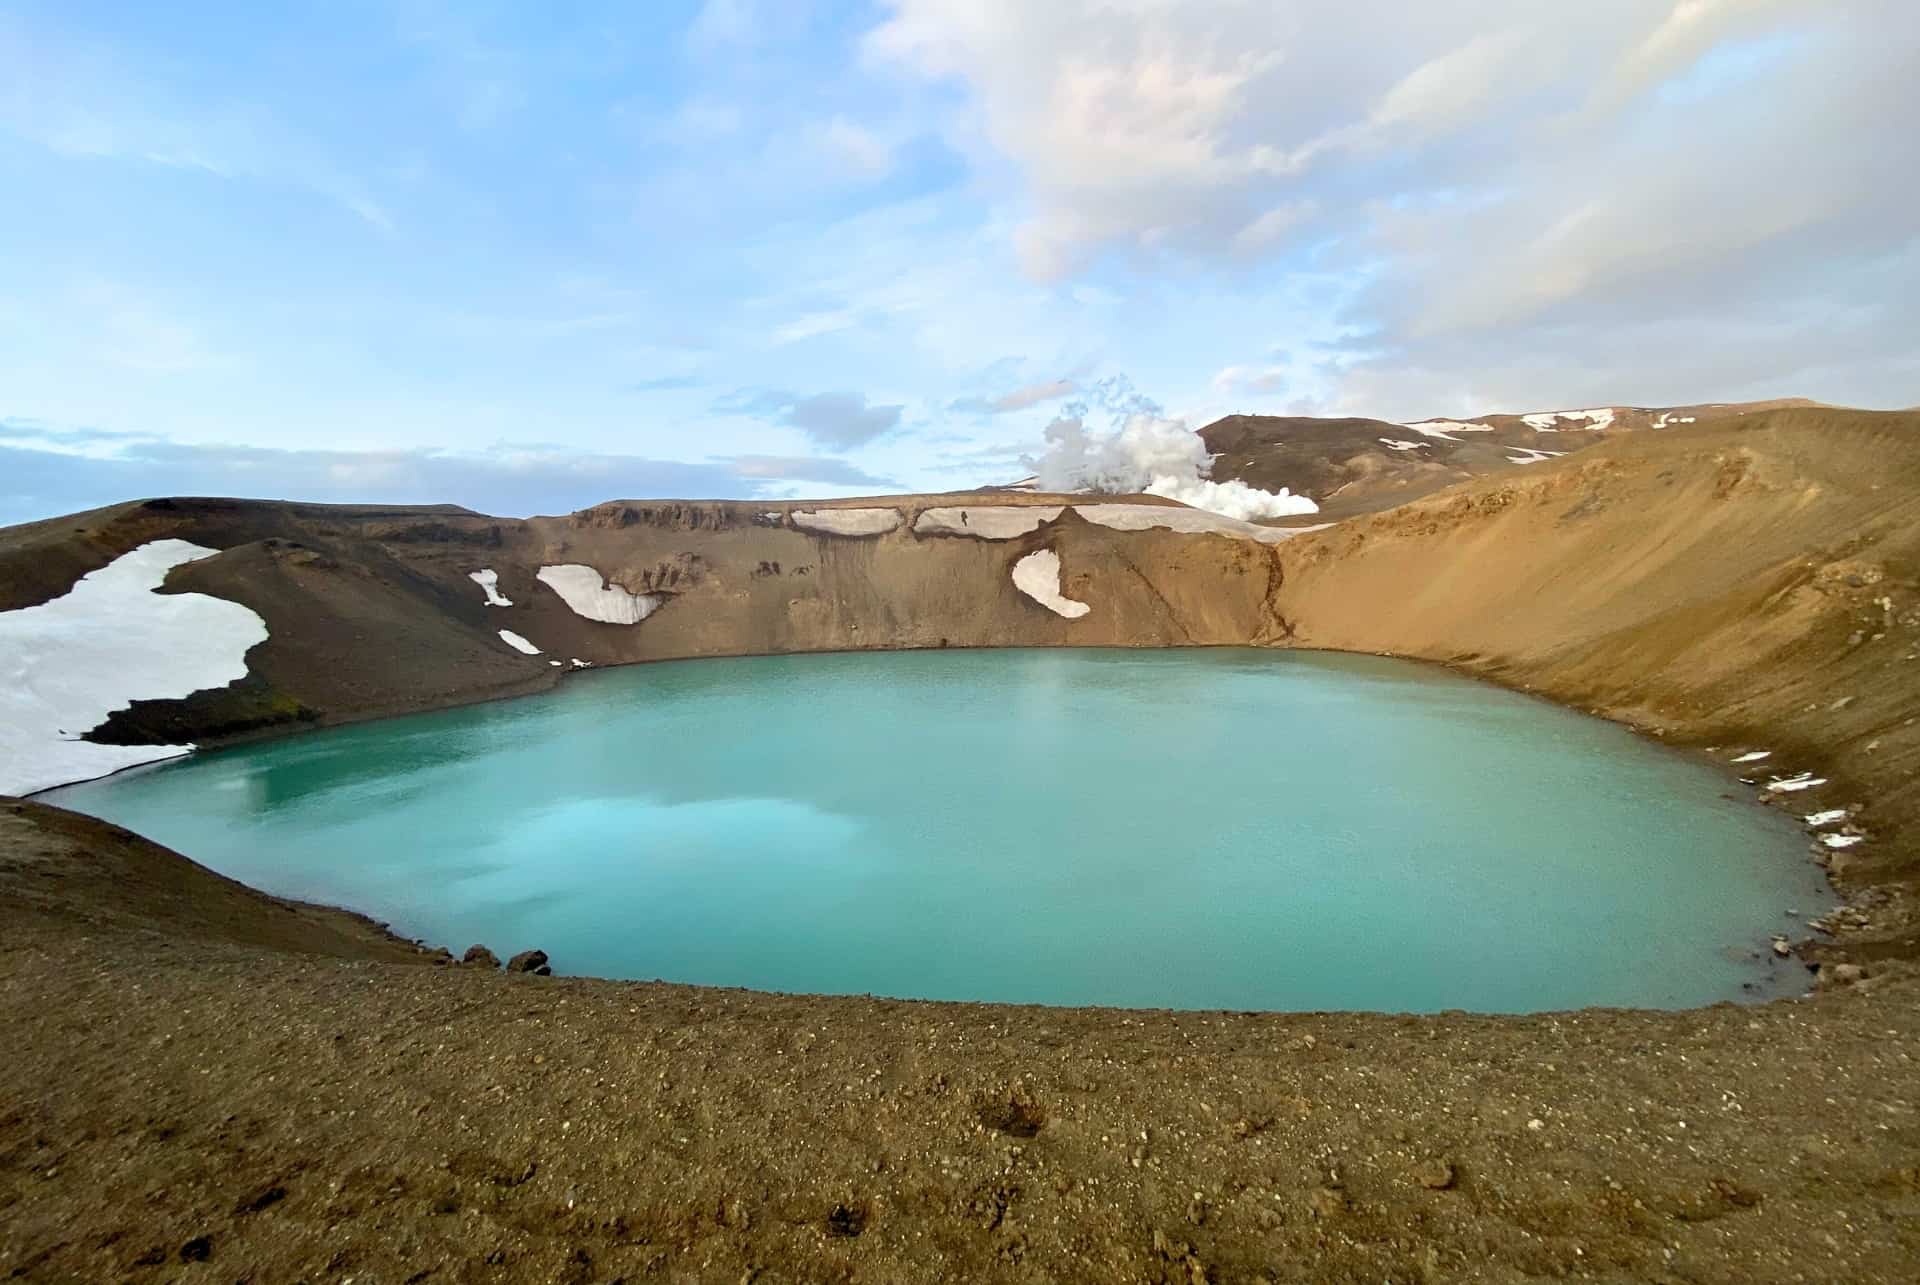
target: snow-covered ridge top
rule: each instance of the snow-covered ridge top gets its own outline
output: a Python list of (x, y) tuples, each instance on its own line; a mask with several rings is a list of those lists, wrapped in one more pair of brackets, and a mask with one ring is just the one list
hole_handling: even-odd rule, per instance
[(246, 652), (269, 637), (263, 618), (243, 605), (200, 593), (156, 594), (173, 567), (215, 555), (218, 551), (173, 538), (145, 544), (82, 578), (66, 595), (35, 607), (0, 613), (0, 793), (24, 794), (191, 752), (192, 745), (103, 746), (79, 739), (135, 700), (178, 699), (246, 677)]
[(1061, 568), (1059, 557), (1053, 550), (1039, 550), (1023, 557), (1015, 563), (1011, 575), (1014, 585), (1022, 592), (1048, 609), (1065, 618), (1074, 619), (1085, 616), (1090, 610), (1089, 604), (1065, 598), (1061, 590), (1059, 581)]
[(1459, 440), (1454, 434), (1460, 432), (1493, 432), (1493, 428), (1484, 424), (1446, 419), (1433, 419), (1402, 425), (1409, 430), (1430, 438), (1455, 442)]
[(1138, 531), (1159, 527), (1186, 534), (1216, 534), (1268, 543), (1278, 543), (1313, 528), (1279, 528), (1263, 526), (1203, 510), (1168, 506), (1115, 503), (1074, 506), (1076, 512), (1088, 521), (1117, 530)]
[[(1069, 506), (1086, 521), (1118, 530), (1133, 531), (1162, 528), (1185, 534), (1215, 534), (1272, 544), (1321, 527), (1289, 528), (1267, 527), (1209, 511), (1173, 505), (1132, 504), (1115, 502)], [(922, 512), (912, 528), (917, 534), (963, 536), (987, 540), (1007, 540), (1022, 536), (1059, 517), (1068, 506), (982, 506), (930, 508)]]
[(792, 510), (789, 515), (796, 527), (822, 534), (855, 537), (875, 536), (893, 531), (902, 524), (903, 518), (899, 510), (892, 508), (829, 508), (812, 510)]
[(554, 590), (577, 615), (599, 622), (624, 625), (637, 624), (658, 608), (662, 600), (657, 594), (632, 594), (616, 585), (609, 585), (595, 568), (580, 563), (542, 566), (535, 577)]
[(1537, 431), (1545, 432), (1560, 431), (1561, 426), (1558, 421), (1569, 421), (1576, 425), (1584, 420), (1594, 429), (1604, 429), (1613, 423), (1617, 412), (1612, 408), (1597, 408), (1586, 410), (1531, 413), (1521, 416), (1522, 421)]
[(989, 540), (1013, 539), (1031, 532), (1060, 516), (1065, 507), (1032, 505), (1008, 506), (981, 505), (927, 508), (916, 519), (913, 529), (916, 534), (966, 536)]

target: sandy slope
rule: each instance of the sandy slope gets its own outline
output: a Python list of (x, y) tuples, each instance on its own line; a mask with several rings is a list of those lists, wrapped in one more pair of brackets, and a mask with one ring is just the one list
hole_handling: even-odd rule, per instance
[[(1066, 641), (1107, 612), (1105, 641), (1248, 641), (1385, 650), (1445, 660), (1717, 750), (1773, 749), (1765, 769), (1817, 769), (1832, 786), (1791, 797), (1796, 809), (1859, 802), (1870, 839), (1838, 864), (1873, 919), (1846, 941), (1870, 975), (1809, 1002), (1675, 1014), (1599, 1012), (1529, 1018), (1152, 1014), (912, 1004), (525, 978), (428, 966), (362, 922), (274, 904), (131, 836), (25, 803), (0, 808), (0, 1271), (45, 1280), (1415, 1280), (1912, 1281), (1920, 1264), (1920, 1013), (1908, 921), (1920, 665), (1920, 417), (1795, 409), (1625, 436), (1280, 545), (1100, 528), (1072, 516), (1017, 539), (818, 536), (756, 521), (753, 506), (629, 504), (519, 524), (453, 511), (338, 510), (207, 502), (130, 506), (0, 534), (0, 607), (40, 601), (140, 541), (172, 535), (223, 549), (168, 582), (247, 601), (274, 630), (247, 685), (123, 719), (125, 735), (233, 731), (536, 689), (555, 677), (492, 638), (505, 621), (557, 655), (597, 646), (596, 659), (823, 646)], [(530, 578), (544, 562), (585, 562), (670, 602), (634, 627), (583, 622)], [(1018, 593), (1009, 568), (1043, 544), (1061, 552), (1063, 593), (1094, 610), (1070, 622)], [(494, 566), (514, 609), (489, 608), (467, 572)]]
[(1920, 793), (1920, 415), (1783, 409), (1677, 432), (1633, 435), (1560, 462), (1481, 481), (1283, 545), (1285, 584), (1277, 600), (1297, 645), (1378, 651), (1443, 660), (1659, 732), (1674, 743), (1775, 751), (1756, 776), (1813, 769), (1831, 784), (1783, 799), (1799, 811), (1860, 804), (1859, 821), (1874, 839), (1832, 860), (1849, 887), (1877, 886), (1896, 901), (1879, 909), (1888, 936), (1866, 953), (1915, 953), (1910, 896), (1920, 864), (1913, 842)]

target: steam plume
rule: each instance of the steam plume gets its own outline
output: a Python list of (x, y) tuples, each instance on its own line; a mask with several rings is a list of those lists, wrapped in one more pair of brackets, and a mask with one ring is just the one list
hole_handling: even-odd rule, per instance
[(1217, 482), (1208, 479), (1212, 461), (1201, 438), (1180, 421), (1163, 418), (1155, 411), (1136, 407), (1119, 418), (1119, 427), (1106, 436), (1088, 430), (1086, 407), (1075, 404), (1046, 427), (1043, 454), (1022, 458), (1042, 489), (1053, 491), (1089, 491), (1114, 494), (1149, 493), (1243, 520), (1317, 513), (1318, 505), (1308, 496), (1292, 494), (1286, 487), (1271, 493), (1237, 480)]

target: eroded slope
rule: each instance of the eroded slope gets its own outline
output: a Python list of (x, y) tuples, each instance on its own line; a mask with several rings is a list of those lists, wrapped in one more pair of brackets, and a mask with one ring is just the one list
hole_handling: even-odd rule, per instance
[[(1385, 652), (1446, 661), (1657, 732), (1676, 742), (1718, 746), (1723, 760), (1765, 748), (1749, 769), (1762, 784), (1808, 770), (1827, 783), (1780, 799), (1805, 812), (1858, 805), (1857, 819), (1876, 841), (1824, 856), (1848, 885), (1909, 885), (1915, 866), (1911, 841), (1920, 791), (1920, 415), (1797, 409), (1761, 412), (1679, 432), (1636, 434), (1555, 463), (1486, 479), (1282, 545), (1285, 584), (1277, 599), (1297, 645)], [(1912, 929), (1902, 926), (1884, 948), (1912, 952)]]
[(1798, 399), (1787, 401), (1658, 408), (1607, 406), (1558, 411), (1487, 414), (1464, 420), (1441, 418), (1402, 424), (1370, 419), (1232, 415), (1202, 428), (1199, 433), (1215, 457), (1210, 476), (1222, 480), (1240, 480), (1264, 490), (1285, 486), (1320, 503), (1320, 516), (1293, 524), (1335, 520), (1386, 509), (1459, 482), (1531, 466), (1586, 449), (1617, 436), (1645, 431), (1667, 431), (1772, 409), (1815, 406)]

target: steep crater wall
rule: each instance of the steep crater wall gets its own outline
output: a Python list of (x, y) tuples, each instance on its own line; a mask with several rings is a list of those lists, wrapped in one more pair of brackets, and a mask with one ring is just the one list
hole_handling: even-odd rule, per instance
[[(92, 735), (122, 744), (206, 742), (543, 690), (577, 668), (671, 658), (854, 649), (1014, 646), (1290, 645), (1399, 654), (1451, 664), (1712, 752), (1761, 786), (1805, 772), (1820, 784), (1775, 797), (1804, 814), (1840, 813), (1857, 845), (1819, 851), (1876, 925), (1867, 949), (1902, 955), (1920, 950), (1908, 908), (1916, 865), (1908, 838), (1920, 806), (1920, 416), (1790, 407), (1627, 436), (1320, 530), (1278, 534), (1146, 498), (1121, 504), (1000, 492), (798, 504), (617, 501), (563, 517), (501, 520), (456, 509), (356, 508), (187, 499), (132, 504), (0, 533), (0, 606), (27, 606), (64, 593), (78, 576), (154, 539), (187, 539), (221, 551), (173, 570), (161, 592), (198, 592), (244, 604), (266, 621), (269, 637), (249, 653), (246, 680), (179, 700), (138, 702)], [(647, 603), (646, 610), (581, 612), (542, 569), (564, 568), (606, 602)]]

